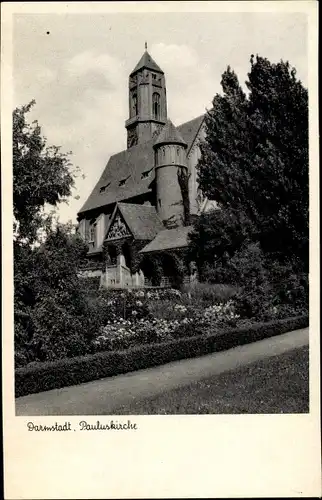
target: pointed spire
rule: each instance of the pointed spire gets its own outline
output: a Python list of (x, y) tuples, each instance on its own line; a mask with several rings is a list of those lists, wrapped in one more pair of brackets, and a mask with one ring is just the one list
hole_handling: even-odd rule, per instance
[(184, 140), (179, 132), (170, 119), (168, 119), (165, 125), (161, 130), (153, 146), (154, 148), (163, 144), (178, 144), (187, 147), (187, 143)]
[(147, 51), (148, 45), (147, 46), (147, 41), (145, 41), (145, 51)]
[(130, 75), (131, 76), (138, 71), (144, 68), (146, 68), (159, 73), (164, 74), (164, 73), (147, 51), (147, 42), (145, 42), (145, 51), (140, 60)]

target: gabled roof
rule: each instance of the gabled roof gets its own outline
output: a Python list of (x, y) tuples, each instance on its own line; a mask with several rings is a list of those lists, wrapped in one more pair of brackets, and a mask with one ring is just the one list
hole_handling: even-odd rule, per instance
[(177, 129), (182, 136), (183, 138), (186, 142), (188, 146), (187, 153), (188, 153), (196, 138), (204, 121), (205, 115), (201, 115), (177, 127)]
[(144, 205), (121, 203), (117, 203), (112, 218), (111, 216), (109, 227), (106, 234), (107, 236), (110, 227), (112, 225), (116, 215), (119, 211), (134, 238), (138, 240), (152, 240), (158, 233), (164, 229), (162, 222), (158, 216), (154, 206)]
[(178, 248), (182, 248), (188, 246), (188, 233), (192, 231), (192, 226), (181, 226), (181, 227), (170, 229), (164, 229), (157, 234), (156, 237), (141, 250), (140, 253), (146, 253), (166, 250)]
[[(154, 179), (154, 153), (153, 146), (155, 139), (150, 140), (137, 145), (111, 156), (99, 180), (95, 186), (87, 200), (79, 212), (79, 214), (117, 202), (121, 202), (151, 191), (151, 183)], [(198, 117), (177, 127), (177, 130), (187, 144), (187, 153), (194, 142), (204, 119), (204, 114)], [(149, 175), (141, 175), (144, 173), (150, 171)], [(119, 184), (126, 179), (124, 184)], [(100, 189), (106, 186), (105, 190)]]
[(137, 64), (134, 69), (131, 73), (130, 76), (131, 76), (135, 73), (141, 69), (145, 68), (164, 74), (164, 73), (161, 69), (156, 63), (147, 51), (145, 51), (140, 60)]
[(164, 144), (180, 144), (184, 146), (185, 147), (187, 147), (187, 144), (182, 137), (170, 119), (168, 119), (165, 125), (161, 130), (154, 144), (154, 147)]

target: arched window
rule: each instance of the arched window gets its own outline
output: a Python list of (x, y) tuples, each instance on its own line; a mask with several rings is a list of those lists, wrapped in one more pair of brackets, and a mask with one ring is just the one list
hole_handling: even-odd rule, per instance
[(96, 228), (95, 225), (92, 225), (90, 228), (90, 239), (89, 241), (94, 243), (95, 241), (95, 236), (96, 230), (95, 232)]
[(89, 243), (94, 244), (92, 245), (96, 246), (96, 219), (92, 219), (90, 222), (89, 231)]
[(134, 93), (132, 95), (132, 117), (137, 116), (138, 112), (138, 108), (137, 95), (138, 94)]
[(109, 245), (108, 248), (108, 254), (109, 260), (111, 265), (116, 265), (117, 263), (117, 250), (115, 246), (113, 245)]
[(131, 268), (131, 250), (129, 245), (126, 241), (122, 246), (122, 253), (124, 257), (126, 268), (127, 266), (130, 270)]
[(159, 118), (160, 120), (160, 95), (157, 93), (153, 93), (152, 100), (152, 104), (153, 118), (158, 120)]

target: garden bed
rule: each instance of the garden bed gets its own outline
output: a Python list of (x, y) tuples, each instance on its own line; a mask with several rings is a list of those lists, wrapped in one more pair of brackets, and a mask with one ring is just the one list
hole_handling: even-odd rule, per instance
[(39, 363), (19, 368), (15, 371), (15, 397), (87, 382), (101, 378), (107, 377), (164, 364), (173, 361), (200, 356), (229, 349), (238, 346), (278, 335), (308, 326), (309, 322), (308, 316), (300, 316), (290, 318), (263, 323), (258, 323), (246, 327), (234, 328), (230, 330), (209, 332), (207, 328), (195, 336), (184, 337), (169, 341), (142, 345), (125, 350), (100, 352), (83, 356)]

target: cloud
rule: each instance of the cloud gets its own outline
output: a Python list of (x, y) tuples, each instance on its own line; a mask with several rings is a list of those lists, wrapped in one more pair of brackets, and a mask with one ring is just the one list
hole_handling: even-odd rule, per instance
[(183, 44), (182, 45), (160, 43), (152, 45), (153, 58), (165, 67), (170, 68), (174, 68), (179, 66), (181, 68), (190, 68), (194, 67), (198, 64), (199, 60), (197, 53), (194, 49)]
[(76, 55), (66, 63), (66, 71), (71, 79), (75, 79), (78, 80), (85, 77), (85, 78), (90, 76), (95, 82), (95, 78), (102, 78), (101, 82), (105, 82), (108, 86), (109, 89), (117, 89), (124, 77), (124, 66), (121, 60), (106, 53), (102, 54), (91, 51), (86, 51)]
[(185, 44), (171, 44), (159, 43), (151, 46), (151, 53), (165, 73), (168, 92), (168, 114), (174, 120), (177, 125), (182, 122), (189, 120), (205, 112), (205, 109), (210, 107), (213, 98), (216, 92), (220, 91), (220, 87), (218, 79), (208, 63), (202, 59), (196, 50)]
[(37, 65), (36, 71), (28, 72), (24, 71), (24, 86), (18, 88), (16, 94), (16, 100), (19, 105), (29, 102), (32, 98), (36, 97), (36, 104), (28, 118), (28, 122), (37, 119), (42, 127), (42, 133), (48, 138), (48, 144), (54, 144), (62, 147), (62, 152), (73, 151), (71, 159), (74, 166), (78, 166), (85, 175), (85, 180), (77, 179), (76, 186), (77, 193), (80, 197), (79, 201), (71, 199), (69, 205), (62, 205), (58, 211), (63, 220), (71, 217), (75, 218), (77, 212), (81, 207), (94, 186), (110, 155), (126, 147), (126, 134), (124, 123), (127, 117), (127, 78), (122, 61), (108, 54), (91, 51), (83, 51), (68, 59), (55, 71), (48, 69), (45, 63)]
[(83, 181), (80, 177), (77, 181), (77, 193), (80, 197), (79, 201), (71, 200), (69, 206), (61, 206), (60, 215), (63, 219), (72, 213), (76, 214), (83, 204), (97, 181), (110, 155), (126, 147), (126, 135), (124, 125), (127, 114), (127, 76), (120, 60), (107, 54), (102, 54), (86, 51), (75, 56), (65, 64), (60, 76), (60, 81), (64, 81), (64, 85), (59, 85), (60, 92), (56, 100), (60, 112), (55, 114), (48, 129), (48, 135), (54, 144), (63, 144), (74, 152), (72, 159), (74, 165), (78, 165), (86, 177)]

